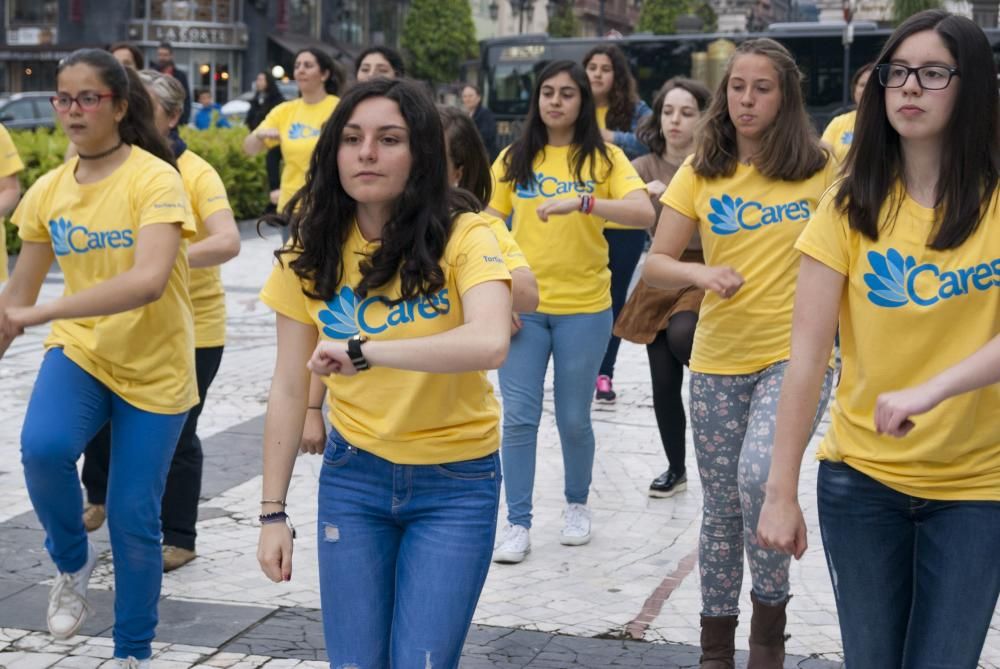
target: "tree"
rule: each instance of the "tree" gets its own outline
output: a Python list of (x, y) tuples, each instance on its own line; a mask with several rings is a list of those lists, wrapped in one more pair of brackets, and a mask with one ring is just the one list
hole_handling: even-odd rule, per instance
[(927, 9), (937, 9), (941, 7), (941, 0), (893, 0), (893, 19), (896, 24), (901, 23), (914, 14)]
[(693, 8), (693, 13), (702, 20), (703, 24), (702, 28), (703, 32), (710, 33), (718, 31), (718, 17), (711, 5), (707, 0), (703, 0), (702, 2), (696, 3)]
[(675, 32), (675, 23), (677, 18), (688, 11), (688, 4), (686, 0), (646, 0), (642, 5), (638, 28), (639, 32), (650, 32), (654, 34), (671, 34)]
[(413, 77), (436, 83), (450, 82), (458, 78), (461, 63), (475, 56), (478, 51), (470, 3), (466, 0), (412, 0), (404, 24), (401, 41), (402, 46), (411, 56), (409, 70)]
[(553, 37), (576, 37), (579, 33), (579, 24), (573, 10), (573, 3), (569, 0), (555, 3), (557, 6), (553, 15), (550, 16), (547, 30), (548, 34)]

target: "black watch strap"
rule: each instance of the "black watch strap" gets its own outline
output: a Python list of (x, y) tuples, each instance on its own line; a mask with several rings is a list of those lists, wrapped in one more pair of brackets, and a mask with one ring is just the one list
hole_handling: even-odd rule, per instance
[(357, 371), (363, 371), (371, 368), (363, 353), (361, 347), (369, 339), (360, 335), (355, 335), (348, 340), (347, 345), (347, 349), (348, 355), (353, 365)]

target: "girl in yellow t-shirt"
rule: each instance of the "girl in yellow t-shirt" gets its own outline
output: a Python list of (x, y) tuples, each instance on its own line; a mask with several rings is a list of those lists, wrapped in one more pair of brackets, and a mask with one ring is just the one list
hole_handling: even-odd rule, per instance
[[(761, 548), (753, 534), (763, 497), (763, 484), (769, 469), (776, 400), (787, 365), (798, 256), (794, 243), (833, 177), (835, 163), (820, 145), (803, 106), (800, 84), (801, 75), (786, 48), (770, 39), (757, 39), (741, 43), (731, 58), (711, 104), (694, 155), (679, 168), (661, 199), (664, 206), (642, 278), (657, 288), (677, 288), (692, 285), (705, 289), (691, 359), (690, 417), (703, 494), (704, 517), (700, 537), (702, 660), (732, 664), (745, 549), (752, 578), (753, 613), (750, 637), (750, 662), (753, 666), (778, 667), (784, 654), (785, 607), (789, 597), (789, 556)], [(700, 233), (705, 263), (683, 262), (680, 258), (696, 230)], [(824, 381), (824, 401), (833, 377), (828, 371)], [(823, 401), (811, 424), (814, 429), (825, 405)]]
[(529, 534), (538, 428), (542, 409), (544, 379), (550, 355), (554, 361), (556, 418), (566, 466), (566, 515), (561, 541), (565, 546), (589, 543), (592, 519), (587, 505), (596, 446), (590, 416), (593, 384), (612, 329), (608, 245), (602, 233), (606, 219), (642, 229), (652, 224), (653, 210), (640, 179), (620, 148), (603, 142), (596, 122), (593, 95), (583, 67), (570, 61), (556, 61), (546, 66), (537, 78), (528, 115), (521, 135), (492, 165), (495, 185), (488, 212), (502, 219), (512, 218), (512, 232), (538, 279), (540, 298), (538, 312), (521, 316), (522, 328), (511, 341), (511, 352), (499, 375), (504, 402), (503, 460), (509, 524), (493, 558), (500, 563), (521, 562), (530, 550)]
[[(822, 141), (831, 147), (835, 156), (839, 161), (843, 162), (853, 141), (857, 110), (856, 109), (834, 117), (828, 124), (822, 136)], [(852, 79), (852, 97), (855, 107), (859, 104), (873, 69), (875, 63), (867, 63), (857, 70)]]
[(6, 233), (2, 221), (14, 208), (19, 200), (21, 191), (18, 173), (25, 168), (17, 150), (6, 128), (0, 123), (0, 285), (8, 279), (7, 267), (8, 261), (6, 245)]
[(806, 548), (806, 528), (797, 498), (798, 475), (826, 362), (839, 324), (843, 369), (831, 412), (831, 425), (820, 447), (817, 497), (820, 528), (836, 601), (847, 667), (976, 667), (1000, 596), (1000, 390), (997, 385), (996, 338), (1000, 328), (1000, 154), (997, 75), (989, 39), (973, 21), (937, 9), (913, 15), (888, 38), (858, 111), (857, 141), (849, 154), (844, 179), (828, 195), (796, 245), (803, 252), (796, 301), (792, 360), (781, 395), (773, 465), (767, 483), (767, 498), (757, 530), (763, 544), (800, 557)]
[(413, 82), (376, 78), (351, 89), (325, 127), (316, 148), (316, 169), (285, 211), (293, 217), (290, 245), (276, 253), (278, 261), (260, 295), (277, 314), (277, 356), (264, 431), (264, 469), (259, 559), (266, 576), (277, 582), (291, 578), (293, 534), (286, 523), (285, 502), (308, 405), (309, 370), (322, 377), (333, 400), (328, 416), (333, 426), (323, 457), (318, 506), (320, 589), (327, 651), (331, 666), (456, 668), (489, 564), (499, 502), (499, 408), (484, 370), (500, 366), (509, 347), (510, 280), (496, 240), (471, 197), (448, 187), (442, 127), (433, 101)]
[[(603, 138), (622, 149), (630, 161), (649, 153), (649, 149), (641, 139), (638, 132), (640, 124), (652, 115), (650, 107), (638, 97), (637, 86), (624, 53), (616, 45), (602, 44), (591, 49), (582, 60), (595, 100), (598, 124)], [(610, 222), (605, 226), (604, 235), (608, 243), (611, 278), (612, 316), (616, 321), (626, 301), (631, 280), (648, 239), (646, 231)], [(613, 404), (617, 396), (613, 386), (614, 369), (621, 339), (613, 333), (608, 342), (595, 384), (595, 401)]]
[[(297, 191), (304, 185), (311, 158), (323, 126), (338, 103), (339, 72), (329, 55), (314, 47), (308, 47), (295, 54), (294, 75), (301, 97), (278, 104), (244, 141), (243, 149), (250, 157), (270, 148), (280, 147), (284, 163), (279, 192), (270, 194), (279, 211), (283, 210)], [(283, 231), (283, 238), (287, 240), (287, 231)]]
[[(75, 465), (87, 443), (106, 422), (112, 425), (111, 469), (107, 505), (115, 578), (114, 656), (122, 666), (148, 667), (162, 576), (160, 540), (160, 504), (169, 465), (188, 411), (197, 401), (194, 367), (194, 332), (188, 288), (186, 240), (196, 232), (185, 192), (169, 148), (154, 126), (152, 102), (136, 72), (119, 64), (108, 52), (87, 49), (74, 52), (60, 63), (53, 107), (79, 154), (34, 182), (13, 216), (24, 244), (15, 271), (0, 298), (0, 352), (25, 328), (53, 322), (20, 437), (26, 484), (46, 536), (46, 546), (58, 570), (47, 613), (49, 631), (60, 640), (74, 636), (92, 609), (86, 598), (88, 580), (98, 557), (83, 525), (80, 482)], [(55, 258), (66, 281), (63, 296), (45, 304), (35, 304), (41, 283)]]
[[(196, 436), (197, 426), (207, 393), (221, 362), (225, 340), (225, 298), (219, 265), (239, 254), (240, 237), (222, 180), (212, 166), (188, 149), (176, 129), (186, 94), (180, 83), (171, 76), (152, 70), (143, 70), (139, 74), (153, 100), (156, 127), (170, 144), (189, 198), (197, 230), (188, 251), (190, 274), (189, 294), (194, 308), (195, 338), (195, 362), (199, 402), (189, 413), (173, 456), (165, 488), (161, 513), (163, 533), (164, 572), (170, 572), (195, 558), (196, 525), (203, 457), (200, 440)], [(84, 523), (89, 532), (98, 528), (104, 519), (110, 449), (110, 426), (106, 426), (87, 446), (82, 473), (88, 504), (84, 512)]]

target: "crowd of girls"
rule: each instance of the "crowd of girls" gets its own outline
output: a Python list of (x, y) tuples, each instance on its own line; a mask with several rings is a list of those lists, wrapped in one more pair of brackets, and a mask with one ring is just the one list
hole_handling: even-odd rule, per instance
[[(831, 425), (819, 449), (818, 499), (821, 532), (837, 605), (847, 667), (976, 667), (1000, 590), (1000, 442), (991, 418), (1000, 412), (1000, 300), (995, 291), (1000, 148), (996, 70), (987, 38), (972, 21), (932, 9), (906, 20), (857, 79), (857, 115), (836, 119), (822, 143), (803, 107), (800, 73), (786, 48), (765, 38), (739, 44), (715, 92), (681, 77), (666, 82), (649, 109), (639, 101), (622, 52), (602, 45), (579, 63), (555, 60), (539, 70), (523, 131), (493, 164), (470, 116), (437, 107), (391, 49), (369, 49), (356, 61), (356, 84), (338, 101), (336, 69), (322, 53), (306, 50), (295, 57), (300, 99), (274, 106), (245, 142), (249, 154), (278, 145), (286, 156), (277, 213), (266, 218), (288, 230), (260, 299), (276, 312), (277, 357), (266, 414), (258, 560), (272, 581), (291, 579), (294, 531), (285, 505), (297, 453), (323, 453), (318, 495), (319, 575), (327, 651), (332, 666), (456, 666), (491, 560), (518, 564), (529, 554), (536, 448), (546, 370), (553, 361), (556, 418), (565, 466), (563, 545), (586, 545), (594, 531), (588, 502), (596, 447), (590, 416), (595, 378), (599, 399), (611, 400), (617, 334), (646, 345), (667, 470), (650, 484), (650, 496), (671, 496), (686, 488), (682, 367), (691, 366), (690, 418), (704, 510), (700, 533), (701, 669), (733, 669), (745, 557), (750, 569), (749, 668), (774, 669), (784, 666), (790, 559), (807, 549), (797, 482), (806, 446), (831, 401)], [(199, 308), (200, 285), (218, 299), (217, 274), (195, 275), (239, 250), (224, 190), (175, 134), (178, 93), (168, 77), (124, 67), (105, 52), (76, 51), (61, 64), (54, 104), (77, 155), (30, 187), (13, 216), (24, 245), (16, 270), (0, 295), (0, 353), (27, 327), (54, 322), (21, 434), (27, 487), (59, 573), (50, 596), (48, 627), (59, 639), (74, 635), (90, 611), (85, 589), (97, 555), (87, 539), (75, 462), (100, 428), (110, 425), (106, 502), (116, 580), (114, 655), (120, 666), (148, 666), (164, 557), (159, 526), (169, 535), (168, 507), (186, 508), (163, 491), (197, 439), (193, 429), (222, 352), (217, 308)], [(14, 206), (19, 162), (7, 150), (1, 157), (0, 210)], [(65, 295), (37, 305), (38, 289), (53, 258), (65, 274)], [(626, 289), (650, 228), (655, 235), (637, 288), (626, 303)], [(834, 392), (832, 348), (839, 329), (843, 370)], [(116, 242), (93, 248), (77, 243), (80, 228)], [(502, 485), (509, 510), (500, 541), (495, 536)], [(504, 416), (484, 371), (498, 368)]]

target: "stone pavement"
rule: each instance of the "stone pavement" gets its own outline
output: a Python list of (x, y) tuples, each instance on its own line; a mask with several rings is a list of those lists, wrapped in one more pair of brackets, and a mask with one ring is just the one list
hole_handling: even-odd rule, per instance
[[(615, 380), (621, 398), (614, 407), (594, 406), (594, 417), (598, 446), (591, 503), (594, 514), (594, 540), (586, 547), (562, 547), (558, 542), (562, 506), (562, 470), (549, 381), (539, 444), (532, 554), (520, 565), (493, 565), (481, 599), (461, 664), (464, 669), (594, 667), (697, 667), (699, 591), (696, 546), (701, 504), (693, 452), (688, 453), (689, 490), (661, 501), (645, 496), (649, 481), (666, 467), (651, 408), (645, 353), (640, 346), (623, 344)], [(239, 669), (325, 666), (319, 608), (314, 509), (320, 457), (304, 457), (298, 460), (289, 495), (289, 512), (299, 529), (292, 582), (274, 585), (260, 574), (255, 558), (258, 512), (260, 435), (274, 359), (273, 315), (255, 297), (269, 269), (275, 235), (259, 240), (246, 227), (242, 254), (223, 268), (229, 313), (229, 342), (200, 425), (206, 458), (199, 526), (198, 559), (164, 578), (154, 667), (169, 669), (196, 666)], [(103, 556), (90, 584), (95, 613), (77, 637), (57, 644), (44, 632), (46, 597), (53, 570), (23, 485), (18, 454), (18, 436), (30, 390), (41, 356), (42, 330), (21, 337), (0, 362), (0, 552), (0, 669), (97, 668), (110, 658), (112, 576), (106, 528), (92, 535)], [(819, 542), (814, 504), (815, 466), (809, 463), (802, 474), (802, 500), (813, 544), (802, 561), (792, 563), (793, 600), (789, 608), (789, 667), (833, 668), (840, 665), (840, 639), (830, 585)], [(995, 614), (980, 667), (1000, 668), (1000, 616)], [(42, 300), (57, 295), (63, 287), (60, 274), (52, 272), (43, 289)], [(746, 649), (747, 620), (738, 628), (738, 648)], [(743, 611), (750, 611), (748, 595), (743, 596)]]

